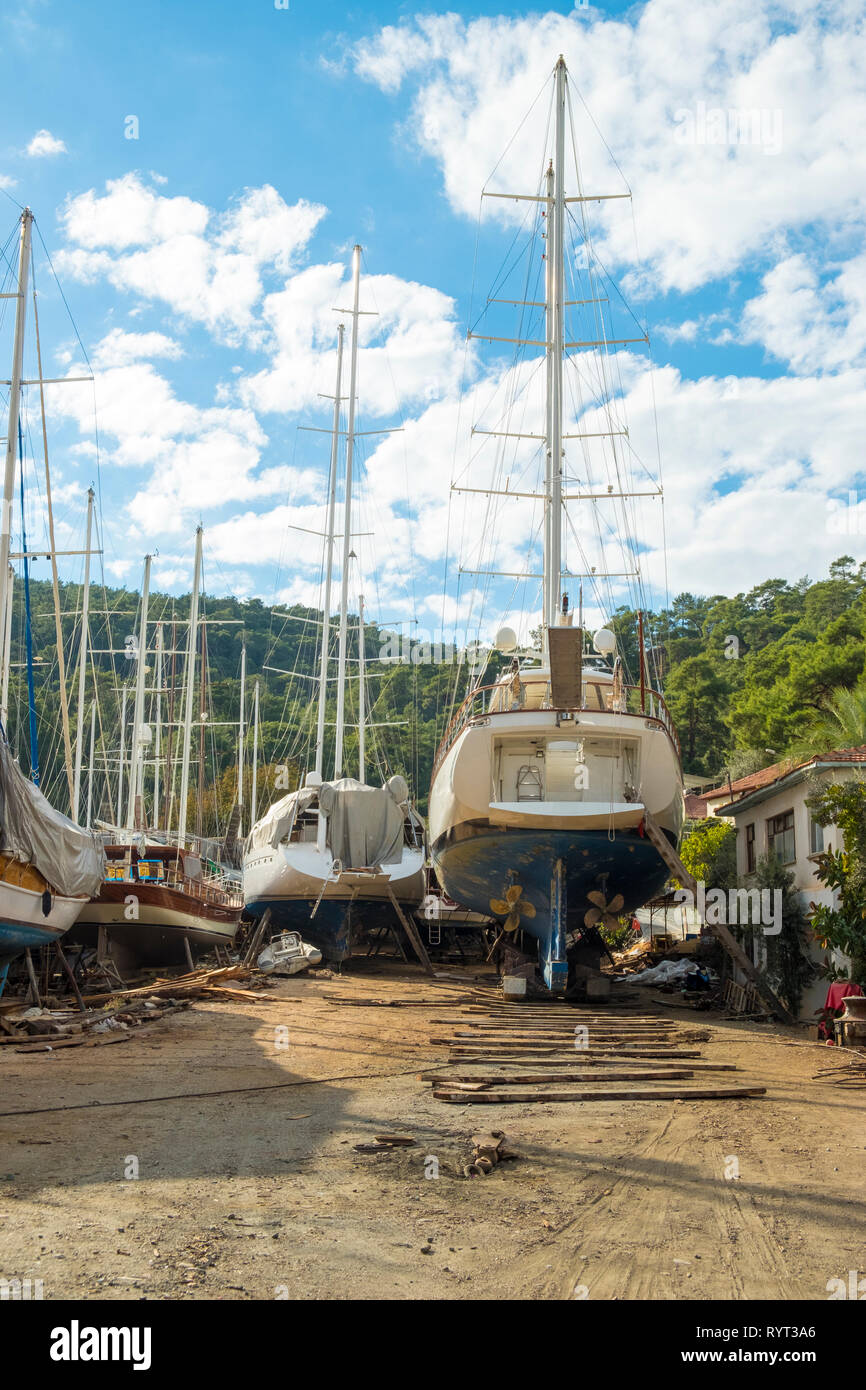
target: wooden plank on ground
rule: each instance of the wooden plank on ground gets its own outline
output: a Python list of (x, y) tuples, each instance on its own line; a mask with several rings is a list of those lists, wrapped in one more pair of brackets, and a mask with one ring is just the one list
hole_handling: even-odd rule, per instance
[(434, 1098), (451, 1103), (556, 1103), (614, 1101), (648, 1101), (731, 1099), (742, 1099), (766, 1095), (766, 1087), (678, 1087), (656, 1088), (614, 1087), (607, 1089), (594, 1089), (567, 1091), (508, 1090), (504, 1091), (474, 1091), (455, 1088), (434, 1090)]

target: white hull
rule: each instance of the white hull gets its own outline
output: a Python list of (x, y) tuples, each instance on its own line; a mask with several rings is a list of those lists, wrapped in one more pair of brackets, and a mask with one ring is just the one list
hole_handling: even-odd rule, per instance
[(0, 970), (9, 961), (29, 947), (33, 949), (55, 943), (73, 926), (87, 904), (88, 898), (66, 898), (52, 895), (51, 909), (47, 916), (42, 912), (43, 893), (0, 880)]
[(422, 848), (404, 847), (399, 863), (381, 865), (381, 873), (370, 870), (350, 870), (334, 873), (334, 860), (329, 850), (320, 850), (317, 844), (308, 842), (258, 849), (245, 856), (243, 868), (244, 904), (248, 906), (268, 905), (274, 901), (317, 900), (343, 902), (358, 901), (390, 903), (389, 888), (400, 903), (420, 904), (425, 892), (423, 869), (425, 856)]

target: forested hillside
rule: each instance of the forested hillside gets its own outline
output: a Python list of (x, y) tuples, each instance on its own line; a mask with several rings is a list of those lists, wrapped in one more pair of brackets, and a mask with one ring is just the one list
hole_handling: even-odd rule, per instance
[[(807, 747), (866, 741), (866, 700), (862, 695), (866, 656), (866, 565), (842, 556), (823, 579), (790, 583), (773, 578), (737, 597), (679, 595), (667, 610), (645, 616), (646, 635), (663, 675), (664, 693), (681, 738), (685, 771), (709, 777), (729, 770), (734, 776)], [(273, 612), (256, 599), (206, 596), (203, 603), (207, 682), (203, 696), (196, 694), (192, 776), (193, 808), (205, 834), (223, 829), (237, 791), (237, 730), (242, 646), (247, 650), (246, 803), (249, 807), (253, 685), (260, 681), (259, 809), (310, 764), (315, 731), (318, 613), (302, 607)], [(398, 663), (378, 660), (388, 638), (371, 624), (364, 629), (371, 703), (367, 741), (368, 776), (402, 771), (424, 808), (435, 749), (447, 721), (455, 688), (462, 694), (467, 676), (465, 663), (431, 660), (439, 653), (422, 648)], [(127, 720), (131, 718), (135, 662), (125, 656), (126, 639), (137, 630), (139, 594), (124, 589), (93, 589), (91, 599), (92, 668), (86, 680), (83, 761), (87, 767), (91, 709), (97, 690), (95, 813), (109, 820), (116, 793), (119, 716), (123, 685), (128, 687)], [(57, 645), (50, 583), (30, 582), (38, 742), (42, 783), (58, 806), (68, 809), (61, 731)], [(176, 765), (189, 598), (151, 594), (148, 689), (154, 687), (154, 624), (162, 622), (165, 651), (162, 707), (164, 772)], [(25, 664), (23, 584), (15, 583), (9, 735), (25, 769), (29, 766), (30, 746)], [(76, 718), (80, 588), (61, 585), (64, 648), (73, 738)], [(611, 617), (632, 679), (637, 669), (637, 614), (622, 608)], [(357, 620), (350, 632), (348, 718), (356, 718)], [(357, 737), (347, 737), (346, 771), (357, 771)], [(334, 713), (331, 697), (325, 771), (331, 763)], [(153, 695), (148, 694), (146, 715), (154, 719)], [(493, 656), (487, 679), (497, 671), (501, 659)]]

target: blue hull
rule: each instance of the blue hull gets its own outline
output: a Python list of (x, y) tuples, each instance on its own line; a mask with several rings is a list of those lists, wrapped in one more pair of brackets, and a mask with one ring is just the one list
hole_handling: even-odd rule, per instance
[(489, 914), (492, 900), (504, 898), (507, 888), (515, 883), (522, 888), (521, 901), (532, 903), (536, 916), (521, 915), (520, 929), (537, 940), (540, 967), (547, 988), (557, 993), (566, 989), (568, 974), (566, 935), (582, 929), (585, 912), (592, 906), (586, 894), (593, 890), (603, 890), (608, 902), (618, 893), (624, 897), (623, 913), (643, 905), (663, 888), (669, 872), (650, 842), (635, 831), (620, 831), (610, 840), (606, 830), (577, 831), (544, 829), (526, 830), (477, 825), (464, 827), (462, 837), (442, 837), (431, 849), (438, 877), (449, 896), (466, 907)]
[(350, 956), (360, 934), (369, 926), (381, 925), (384, 911), (390, 911), (390, 904), (371, 904), (355, 901), (322, 899), (314, 916), (315, 898), (305, 899), (273, 899), (253, 901), (245, 905), (245, 913), (256, 919), (260, 918), (266, 909), (270, 909), (272, 927), (275, 931), (290, 930), (299, 932), (303, 940), (318, 948), (327, 962), (340, 963)]
[(24, 952), (27, 947), (34, 949), (53, 944), (63, 936), (64, 932), (54, 929), (42, 928), (20, 923), (0, 922), (0, 964), (10, 961)]
[(0, 922), (0, 994), (2, 994), (11, 961), (21, 954), (28, 948), (35, 949), (54, 944), (63, 936), (64, 932), (21, 923)]

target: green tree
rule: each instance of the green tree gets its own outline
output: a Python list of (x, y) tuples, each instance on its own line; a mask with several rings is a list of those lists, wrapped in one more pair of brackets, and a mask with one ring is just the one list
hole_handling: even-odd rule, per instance
[(837, 895), (837, 906), (812, 904), (812, 930), (824, 949), (835, 949), (845, 953), (851, 960), (851, 979), (866, 988), (866, 779), (859, 779), (828, 786), (807, 801), (813, 815), (821, 826), (837, 825), (842, 833), (844, 847), (836, 851), (828, 850), (819, 857), (817, 875), (820, 881)]

